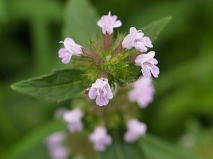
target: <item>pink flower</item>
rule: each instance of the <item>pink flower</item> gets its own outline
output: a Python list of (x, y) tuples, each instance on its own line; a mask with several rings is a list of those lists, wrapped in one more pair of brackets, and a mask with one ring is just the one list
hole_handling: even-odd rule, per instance
[(132, 101), (136, 101), (139, 105), (139, 106), (143, 108), (144, 107), (146, 107), (153, 101), (154, 89), (152, 82), (153, 81), (149, 78), (145, 77), (141, 77), (134, 83), (133, 88), (134, 89), (129, 92), (129, 99)]
[(47, 138), (46, 143), (49, 153), (49, 155), (50, 155), (52, 159), (66, 159), (68, 158), (68, 154), (69, 154), (68, 150), (63, 144), (65, 137), (65, 136), (64, 132), (57, 132), (53, 134)]
[(82, 53), (82, 46), (79, 45), (74, 42), (75, 41), (70, 38), (66, 38), (64, 39), (66, 40), (62, 41), (59, 42), (64, 44), (64, 48), (61, 48), (58, 53), (59, 57), (61, 58), (63, 63), (66, 64), (68, 64), (70, 62), (71, 58), (73, 55), (76, 56), (80, 56)]
[(108, 104), (109, 103), (109, 99), (112, 99), (113, 97), (113, 96), (112, 92), (108, 83), (108, 79), (104, 78), (99, 78), (99, 80), (98, 78), (94, 84), (93, 82), (91, 89), (90, 87), (88, 95), (90, 99), (96, 99), (96, 104), (100, 106), (104, 106)]
[(124, 140), (127, 142), (134, 142), (139, 138), (145, 134), (147, 128), (145, 124), (141, 122), (136, 119), (132, 119), (128, 121), (127, 125), (127, 129), (128, 129), (124, 136)]
[(112, 34), (113, 32), (113, 28), (116, 28), (121, 26), (122, 24), (120, 20), (117, 20), (117, 16), (113, 15), (112, 16), (110, 11), (108, 14), (109, 15), (106, 15), (102, 16), (100, 20), (97, 22), (98, 26), (102, 28), (103, 35), (104, 34)]
[(62, 143), (65, 137), (65, 136), (64, 132), (57, 132), (49, 136), (48, 137), (46, 141), (48, 145), (52, 145)]
[(83, 116), (83, 112), (79, 109), (75, 109), (71, 111), (66, 111), (68, 112), (64, 113), (64, 117), (63, 115), (65, 121), (69, 124), (68, 127), (68, 129), (72, 132), (81, 131), (83, 129), (83, 125), (81, 121), (81, 120)]
[(142, 69), (143, 76), (147, 77), (151, 77), (151, 73), (155, 78), (157, 78), (160, 72), (159, 68), (156, 66), (158, 63), (158, 61), (154, 58), (155, 54), (155, 53), (156, 52), (152, 51), (146, 54), (142, 54), (138, 56), (137, 57), (135, 60), (135, 62), (137, 66), (141, 66), (142, 67), (141, 71)]
[(112, 139), (108, 134), (107, 136), (107, 131), (105, 127), (99, 126), (100, 127), (96, 127), (96, 128), (92, 134), (90, 134), (89, 139), (89, 141), (93, 143), (94, 145), (94, 149), (98, 151), (104, 151), (108, 145), (110, 145), (112, 143)]
[(67, 159), (68, 157), (69, 152), (68, 149), (62, 146), (58, 146), (58, 147), (51, 150), (49, 150), (51, 158), (54, 159)]
[(129, 50), (130, 49), (134, 47), (136, 49), (141, 52), (145, 52), (149, 49), (146, 48), (152, 48), (153, 46), (151, 41), (150, 38), (146, 37), (144, 37), (144, 33), (140, 30), (137, 30), (135, 27), (131, 27), (130, 29), (130, 33), (125, 37), (122, 43), (122, 47)]

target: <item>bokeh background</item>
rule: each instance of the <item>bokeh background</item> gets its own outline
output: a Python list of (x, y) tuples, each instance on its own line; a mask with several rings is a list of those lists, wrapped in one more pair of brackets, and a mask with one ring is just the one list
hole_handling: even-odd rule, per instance
[[(155, 101), (144, 111), (145, 121), (149, 127), (149, 133), (153, 134), (169, 142), (177, 144), (198, 156), (202, 159), (213, 159), (213, 0), (154, 0), (150, 1), (142, 0), (90, 0), (100, 15), (106, 14), (109, 10), (113, 13), (119, 16), (123, 23), (121, 30), (127, 32), (130, 26), (135, 26), (139, 28), (154, 21), (166, 16), (172, 16), (172, 19), (160, 35), (154, 46), (157, 53), (157, 57), (161, 71), (159, 79), (155, 80), (156, 90)], [(59, 47), (58, 41), (63, 39), (64, 10), (68, 2), (67, 0), (0, 0), (0, 158), (11, 149), (20, 150), (20, 143), (25, 142), (25, 137), (30, 135), (47, 123), (52, 120), (55, 110), (64, 104), (47, 103), (15, 92), (10, 89), (11, 83), (27, 78), (48, 72), (54, 68), (61, 67), (60, 61), (57, 57), (57, 51)], [(48, 159), (48, 154), (43, 144), (41, 143), (33, 146), (18, 158), (24, 159), (26, 158), (37, 159)], [(27, 145), (35, 139), (31, 138)], [(81, 32), (80, 29), (75, 32)], [(85, 19), (77, 19), (82, 21)]]

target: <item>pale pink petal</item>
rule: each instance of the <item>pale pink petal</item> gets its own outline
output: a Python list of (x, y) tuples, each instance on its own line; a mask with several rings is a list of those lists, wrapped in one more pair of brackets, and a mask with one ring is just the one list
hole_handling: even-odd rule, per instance
[[(144, 76), (145, 77), (141, 77), (134, 83), (133, 88), (128, 94), (129, 95), (129, 99), (132, 101), (133, 101), (137, 102), (140, 107), (142, 108), (146, 107), (153, 101), (154, 89), (152, 82), (152, 81), (148, 76), (148, 78)], [(148, 69), (148, 73), (151, 77), (151, 74), (149, 70)]]
[(145, 52), (149, 49), (148, 48), (152, 47), (152, 45), (151, 41), (148, 37), (144, 37), (144, 33), (140, 30), (138, 30), (134, 27), (131, 27), (129, 31), (129, 33), (124, 39), (122, 43), (122, 47), (126, 49), (136, 48), (135, 49), (141, 52)]
[(69, 38), (65, 38), (64, 43), (64, 47), (68, 50), (72, 50), (73, 45), (75, 45), (75, 43), (73, 39)]
[(139, 138), (145, 134), (147, 128), (145, 124), (136, 119), (132, 119), (128, 121), (127, 126), (128, 129), (126, 133), (125, 132), (124, 140), (127, 142), (134, 142), (139, 139)]
[(160, 71), (158, 67), (154, 65), (153, 64), (151, 71), (154, 77), (157, 78), (160, 73)]
[(112, 138), (107, 134), (107, 132), (106, 128), (102, 126), (99, 126), (95, 128), (94, 132), (92, 132), (89, 136), (89, 140), (92, 144), (93, 142), (94, 149), (98, 151), (104, 151), (108, 145), (109, 146), (112, 142)]
[(88, 95), (90, 99), (95, 99), (97, 95), (97, 89), (95, 88), (90, 88)]
[(109, 85), (107, 85), (106, 88), (107, 93), (107, 97), (108, 99), (112, 99), (113, 98), (113, 94), (111, 90)]
[(58, 54), (60, 58), (64, 58), (66, 56), (68, 56), (66, 55), (70, 53), (64, 48), (60, 48), (62, 49), (59, 49)]
[(96, 100), (96, 104), (100, 106), (104, 106), (108, 104), (109, 103), (109, 99), (108, 101), (107, 97), (101, 96), (97, 96)]
[(101, 18), (97, 23), (98, 26), (102, 28), (102, 33), (105, 34), (112, 34), (113, 32), (113, 28), (116, 28), (121, 26), (122, 24), (120, 20), (117, 20), (117, 16), (113, 15), (112, 16), (110, 11), (108, 14), (109, 15), (105, 15), (101, 17)]
[(118, 27), (122, 26), (122, 22), (119, 20), (115, 22), (114, 27)]
[(149, 37), (144, 37), (142, 40), (147, 47), (152, 48), (153, 46), (151, 41)]
[(68, 128), (70, 131), (71, 132), (81, 131), (83, 129), (83, 125), (81, 121), (82, 117), (83, 117), (83, 113), (80, 109), (76, 108), (77, 109), (74, 109), (70, 111), (65, 112), (63, 116), (65, 122), (66, 121), (68, 124)]
[(100, 106), (103, 106), (108, 104), (109, 103), (109, 99), (112, 99), (113, 98), (113, 94), (108, 83), (108, 79), (104, 78), (99, 78), (99, 80), (98, 78), (94, 84), (93, 82), (91, 89), (90, 87), (88, 95), (90, 99), (95, 99), (96, 97), (96, 104)]
[(62, 63), (67, 64), (70, 62), (72, 56), (71, 55), (69, 56), (70, 55), (66, 56), (62, 59)]
[(130, 30), (130, 34), (132, 34), (137, 33), (137, 29), (135, 27), (131, 27)]
[(136, 42), (135, 45), (135, 49), (141, 52), (146, 52), (148, 50), (145, 46), (144, 43), (140, 42)]

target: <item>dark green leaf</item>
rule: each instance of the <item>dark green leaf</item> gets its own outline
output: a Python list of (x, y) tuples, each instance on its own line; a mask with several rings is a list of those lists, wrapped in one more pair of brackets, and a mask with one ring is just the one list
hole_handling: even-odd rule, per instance
[(16, 83), (11, 86), (12, 88), (13, 89), (17, 91), (37, 98), (42, 99), (49, 101), (55, 101), (59, 102), (65, 100), (75, 97), (81, 93), (84, 89), (85, 88), (82, 76), (83, 72), (82, 70), (76, 69), (63, 69), (52, 72), (51, 74), (22, 81)]
[(152, 23), (147, 26), (146, 26), (143, 28), (142, 29), (146, 36), (150, 37), (152, 41), (155, 41), (158, 36), (160, 33), (169, 22), (172, 18), (173, 17), (170, 16), (163, 18)]
[(101, 153), (101, 159), (109, 159), (113, 158), (120, 159), (146, 159), (144, 152), (143, 152), (138, 143), (135, 143), (129, 144), (122, 141), (120, 141), (117, 139), (113, 139), (113, 144), (109, 146), (105, 152)]
[(145, 152), (145, 153), (148, 158), (149, 159), (197, 159), (197, 158), (189, 153), (186, 152), (174, 145), (170, 144), (166, 142), (149, 135), (144, 136), (146, 137), (141, 138), (140, 143), (141, 147)]
[(37, 129), (25, 137), (19, 142), (16, 144), (10, 149), (6, 152), (5, 153), (1, 158), (6, 159), (15, 159), (18, 157), (19, 157), (29, 151), (37, 145), (42, 143), (46, 137), (53, 133), (58, 131), (65, 130), (66, 126), (66, 125), (63, 121), (57, 120), (52, 122), (51, 122), (44, 125), (38, 129)]
[(65, 16), (65, 21), (64, 36), (67, 37), (67, 36), (71, 37), (79, 43), (83, 45), (84, 44), (88, 42), (90, 42), (88, 41), (96, 36), (96, 34), (101, 30), (97, 27), (98, 15), (92, 5), (86, 0), (70, 0), (67, 5)]

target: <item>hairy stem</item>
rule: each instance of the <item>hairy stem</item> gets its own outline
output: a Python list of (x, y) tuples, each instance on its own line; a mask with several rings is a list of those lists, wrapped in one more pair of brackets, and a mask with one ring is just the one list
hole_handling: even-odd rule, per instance
[(111, 48), (112, 44), (112, 35), (106, 34), (103, 35), (104, 40), (103, 38), (104, 47), (105, 51), (107, 51)]

